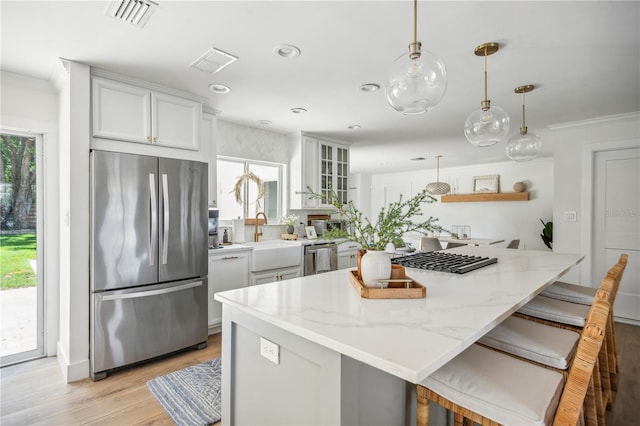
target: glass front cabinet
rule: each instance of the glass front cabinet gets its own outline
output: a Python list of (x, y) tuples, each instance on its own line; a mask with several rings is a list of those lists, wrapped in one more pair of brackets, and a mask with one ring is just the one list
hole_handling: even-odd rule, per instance
[[(304, 135), (299, 137), (294, 143), (295, 148), (291, 160), (291, 209), (326, 208), (330, 203), (329, 197), (331, 187), (335, 191), (338, 201), (345, 204), (348, 200), (349, 146), (338, 143), (326, 141)], [(321, 194), (322, 200), (314, 199), (308, 196), (307, 187), (311, 188), (316, 193)]]
[(326, 205), (330, 203), (329, 197), (331, 192), (330, 189), (333, 188), (336, 194), (338, 201), (343, 204), (348, 201), (348, 161), (349, 151), (348, 147), (336, 144), (319, 141), (320, 161), (320, 192), (322, 195), (322, 203)]

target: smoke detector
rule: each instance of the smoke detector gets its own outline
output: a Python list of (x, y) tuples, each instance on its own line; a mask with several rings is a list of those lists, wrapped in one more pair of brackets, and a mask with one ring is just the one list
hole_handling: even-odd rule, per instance
[(214, 47), (212, 47), (201, 56), (188, 66), (210, 74), (214, 74), (220, 71), (238, 59), (237, 57)]
[(130, 24), (139, 28), (143, 28), (159, 4), (149, 0), (111, 0), (108, 4), (105, 10), (105, 15), (110, 16)]

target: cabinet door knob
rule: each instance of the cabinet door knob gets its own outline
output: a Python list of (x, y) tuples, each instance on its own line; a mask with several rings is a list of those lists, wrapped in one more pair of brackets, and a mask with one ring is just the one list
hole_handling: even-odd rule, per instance
[(148, 136), (146, 137), (147, 141), (151, 142), (151, 138), (152, 137)]
[(228, 257), (223, 257), (222, 260), (229, 260), (236, 259), (239, 257), (237, 256), (226, 256)]
[(153, 142), (156, 143), (157, 141), (157, 136), (154, 136), (153, 138)]

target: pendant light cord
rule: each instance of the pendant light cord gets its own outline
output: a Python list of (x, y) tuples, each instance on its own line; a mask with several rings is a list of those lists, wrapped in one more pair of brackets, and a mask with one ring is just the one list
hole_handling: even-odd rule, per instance
[(526, 135), (527, 133), (527, 128), (525, 122), (525, 99), (526, 91), (523, 91), (522, 96), (523, 94), (522, 105), (522, 126), (520, 129), (520, 134), (522, 135)]
[(526, 127), (525, 120), (525, 97), (526, 93), (524, 92), (523, 91), (523, 96), (522, 113), (522, 127)]
[(485, 47), (484, 52), (485, 50), (484, 61), (484, 98), (485, 102), (488, 102), (488, 91), (487, 86), (488, 82), (487, 61), (488, 54), (487, 53), (487, 47)]
[(417, 43), (417, 0), (414, 0), (414, 24), (413, 39), (413, 43)]

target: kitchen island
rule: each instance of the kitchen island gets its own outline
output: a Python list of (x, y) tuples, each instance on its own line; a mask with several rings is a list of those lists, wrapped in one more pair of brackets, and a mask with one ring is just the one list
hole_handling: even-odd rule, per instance
[(498, 258), (498, 263), (461, 275), (407, 268), (407, 275), (427, 287), (427, 297), (423, 299), (370, 300), (361, 298), (353, 287), (345, 270), (219, 293), (214, 296), (223, 306), (223, 381), (222, 386), (223, 424), (413, 424), (415, 385), (458, 354), (582, 260), (582, 255), (466, 246), (447, 251)]

